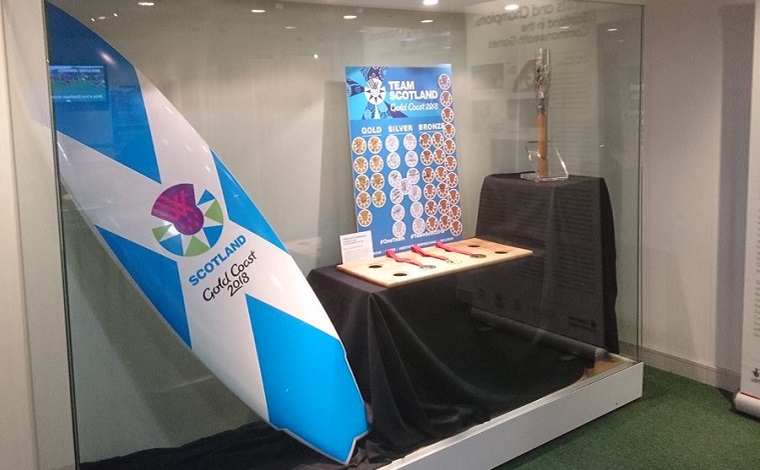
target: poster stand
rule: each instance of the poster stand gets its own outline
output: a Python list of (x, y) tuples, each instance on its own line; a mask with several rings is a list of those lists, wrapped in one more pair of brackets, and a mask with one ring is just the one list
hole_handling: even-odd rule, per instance
[(743, 311), (744, 315), (740, 384), (740, 388), (734, 396), (733, 403), (737, 410), (760, 418), (760, 227), (760, 221), (757, 216), (760, 209), (760, 160), (753, 156), (757, 155), (757, 136), (753, 136), (750, 145), (748, 173), (748, 187), (746, 239), (747, 252), (745, 258), (744, 293)]

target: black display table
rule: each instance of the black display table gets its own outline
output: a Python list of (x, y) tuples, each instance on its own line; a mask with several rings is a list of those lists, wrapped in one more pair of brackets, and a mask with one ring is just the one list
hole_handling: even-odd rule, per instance
[(345, 274), (332, 267), (315, 269), (308, 275), (308, 280), (333, 322), (346, 348), (348, 358), (360, 389), (371, 410), (372, 430), (369, 440), (394, 454), (406, 452), (422, 444), (455, 434), (472, 425), (489, 419), (495, 414), (516, 408), (573, 383), (580, 378), (584, 370), (584, 361), (574, 356), (486, 327), (469, 319), (470, 305), (456, 298), (457, 274), (449, 275), (391, 288), (384, 288)]
[(519, 174), (499, 174), (485, 177), (481, 192), (476, 233), (478, 237), (533, 249), (535, 253), (533, 257), (460, 276), (460, 297), (481, 309), (607, 349), (612, 352), (619, 352), (615, 304), (617, 294), (615, 238), (613, 217), (607, 188), (604, 179), (571, 175), (566, 181), (538, 183), (521, 179)]

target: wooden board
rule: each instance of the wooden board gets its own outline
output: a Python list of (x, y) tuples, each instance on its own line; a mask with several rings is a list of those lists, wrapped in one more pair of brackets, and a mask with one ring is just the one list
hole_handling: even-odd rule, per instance
[(476, 257), (460, 253), (452, 252), (433, 246), (424, 248), (425, 252), (433, 255), (445, 257), (448, 261), (426, 256), (410, 251), (396, 253), (399, 258), (409, 259), (420, 263), (426, 267), (420, 267), (413, 264), (397, 261), (387, 256), (376, 257), (370, 260), (357, 261), (338, 265), (336, 269), (386, 288), (410, 283), (439, 276), (509, 261), (532, 255), (533, 251), (517, 247), (493, 242), (477, 238), (471, 238), (450, 243), (446, 245), (470, 253)]

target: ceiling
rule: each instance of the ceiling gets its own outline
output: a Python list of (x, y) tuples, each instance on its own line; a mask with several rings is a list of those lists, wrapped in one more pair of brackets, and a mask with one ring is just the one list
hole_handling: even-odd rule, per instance
[[(346, 5), (356, 7), (363, 7), (410, 10), (408, 9), (421, 10), (441, 11), (456, 12), (462, 12), (466, 7), (474, 5), (489, 2), (482, 0), (439, 0), (439, 4), (435, 6), (426, 6), (422, 5), (422, 0), (282, 0), (285, 1), (297, 1), (301, 3), (315, 3), (333, 5)], [(505, 1), (504, 3), (513, 3)]]

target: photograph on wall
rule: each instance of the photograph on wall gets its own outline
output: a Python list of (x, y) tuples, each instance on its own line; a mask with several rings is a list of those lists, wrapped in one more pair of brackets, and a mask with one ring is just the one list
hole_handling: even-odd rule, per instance
[(358, 231), (372, 230), (373, 251), (376, 257), (389, 249), (404, 251), (414, 245), (427, 246), (439, 241), (447, 242), (461, 239), (462, 231), (453, 89), (450, 64), (428, 67), (404, 67), (366, 66), (346, 67), (346, 85), (350, 131), (350, 145), (357, 227)]

